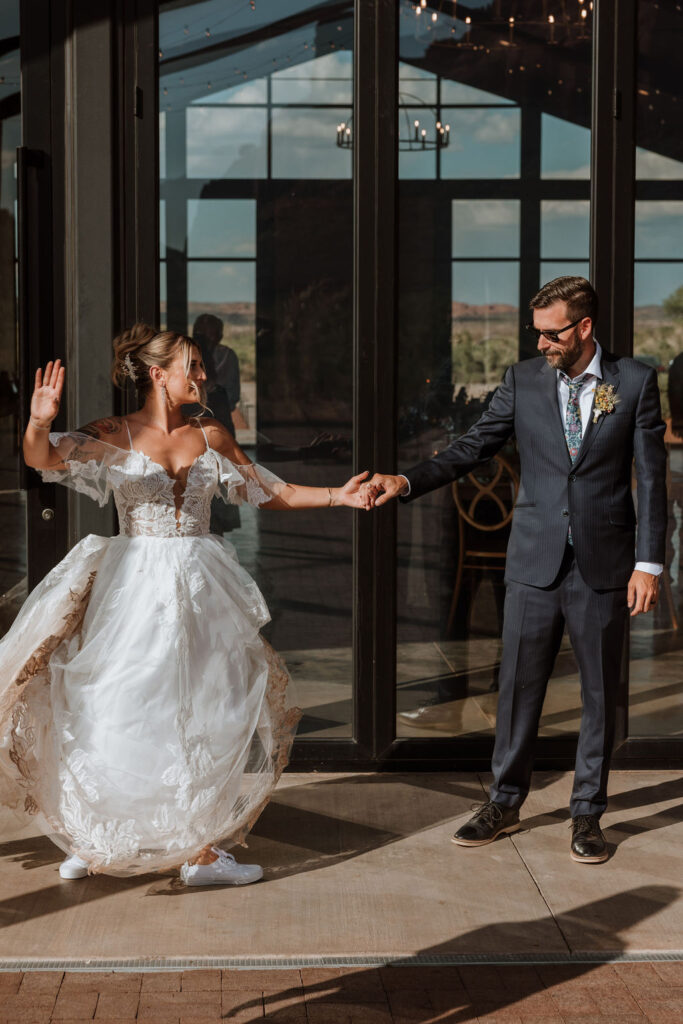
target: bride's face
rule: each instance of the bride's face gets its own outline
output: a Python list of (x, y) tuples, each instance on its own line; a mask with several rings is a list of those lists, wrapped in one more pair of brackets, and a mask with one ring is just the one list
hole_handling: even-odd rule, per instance
[(166, 367), (165, 374), (166, 387), (170, 401), (174, 404), (187, 404), (196, 402), (207, 378), (199, 348), (193, 345), (191, 352), (191, 363), (188, 376), (187, 376), (183, 351), (179, 349), (171, 363)]

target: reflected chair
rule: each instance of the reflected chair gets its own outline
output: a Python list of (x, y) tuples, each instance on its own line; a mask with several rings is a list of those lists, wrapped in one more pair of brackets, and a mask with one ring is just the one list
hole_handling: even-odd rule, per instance
[[(463, 480), (452, 483), (452, 497), (458, 513), (458, 558), (455, 581), (447, 628), (448, 635), (452, 629), (461, 592), (464, 570), (489, 570), (495, 573), (504, 573), (506, 556), (505, 539), (501, 533), (510, 525), (519, 488), (519, 476), (506, 459), (499, 455), (492, 458), (485, 469), (470, 473)], [(495, 549), (488, 539), (495, 536), (502, 539), (502, 548)]]

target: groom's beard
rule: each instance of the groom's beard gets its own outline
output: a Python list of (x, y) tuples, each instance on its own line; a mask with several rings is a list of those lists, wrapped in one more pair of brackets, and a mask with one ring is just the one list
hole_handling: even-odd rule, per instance
[(555, 349), (548, 349), (544, 355), (549, 365), (554, 368), (562, 371), (566, 373), (581, 357), (583, 353), (583, 348), (581, 340), (576, 334), (573, 340), (568, 347), (561, 350)]

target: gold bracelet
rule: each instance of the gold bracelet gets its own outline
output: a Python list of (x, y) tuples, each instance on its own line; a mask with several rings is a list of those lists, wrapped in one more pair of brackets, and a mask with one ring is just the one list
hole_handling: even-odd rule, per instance
[(29, 417), (29, 422), (35, 429), (51, 431), (52, 423), (48, 427), (40, 426), (34, 421), (33, 417)]

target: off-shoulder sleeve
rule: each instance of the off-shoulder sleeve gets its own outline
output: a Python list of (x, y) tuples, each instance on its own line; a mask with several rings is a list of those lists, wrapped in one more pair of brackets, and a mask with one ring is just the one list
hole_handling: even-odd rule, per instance
[(216, 492), (226, 503), (239, 505), (245, 502), (253, 506), (258, 507), (268, 502), (282, 493), (288, 485), (274, 474), (262, 466), (255, 464), (239, 465), (232, 462), (220, 453), (216, 453), (218, 461), (219, 475)]
[(110, 495), (109, 468), (114, 465), (120, 465), (129, 455), (128, 451), (94, 438), (87, 434), (76, 431), (63, 433), (50, 433), (49, 437), (56, 468), (39, 469), (44, 482), (63, 484), (95, 500), (101, 507), (106, 504)]

